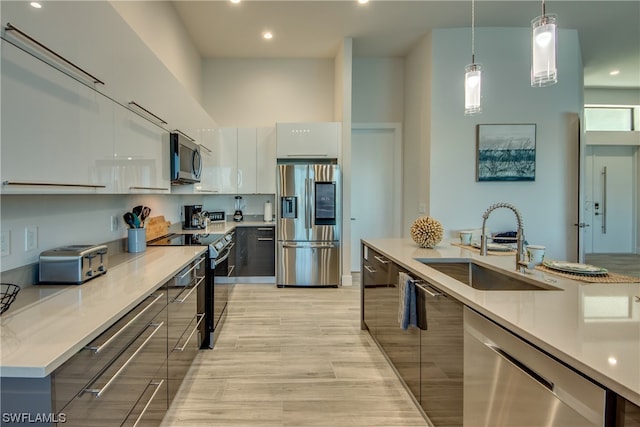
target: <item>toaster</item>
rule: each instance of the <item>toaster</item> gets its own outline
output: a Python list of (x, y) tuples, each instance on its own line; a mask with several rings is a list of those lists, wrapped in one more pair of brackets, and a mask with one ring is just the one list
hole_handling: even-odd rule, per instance
[(39, 281), (44, 284), (62, 283), (77, 284), (81, 284), (91, 279), (99, 276), (107, 272), (107, 245), (71, 245), (48, 250), (41, 253), (39, 259), (40, 263), (39, 268)]

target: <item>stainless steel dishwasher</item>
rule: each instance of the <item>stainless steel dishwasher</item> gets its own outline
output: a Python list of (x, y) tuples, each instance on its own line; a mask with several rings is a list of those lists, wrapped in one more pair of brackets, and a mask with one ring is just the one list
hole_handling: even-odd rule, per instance
[(464, 313), (464, 401), (463, 418), (465, 427), (493, 427), (497, 426), (524, 427), (576, 427), (605, 425), (605, 390), (523, 340), (465, 306)]

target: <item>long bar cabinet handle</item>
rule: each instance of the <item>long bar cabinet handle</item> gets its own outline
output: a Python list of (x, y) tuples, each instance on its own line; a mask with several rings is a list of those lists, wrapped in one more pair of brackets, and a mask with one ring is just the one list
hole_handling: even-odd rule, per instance
[(164, 321), (157, 324), (152, 323), (148, 324), (155, 327), (155, 329), (126, 361), (111, 377), (105, 384), (101, 389), (85, 389), (85, 392), (89, 392), (95, 395), (96, 399), (102, 396), (102, 395), (113, 383), (121, 374), (124, 370), (134, 359), (161, 328), (164, 324)]
[(168, 124), (167, 122), (147, 109), (143, 107), (139, 104), (134, 101), (130, 101), (128, 104), (137, 108), (152, 117), (159, 121), (162, 125), (164, 125)]
[(85, 348), (92, 351), (97, 354), (110, 344), (132, 324), (146, 312), (159, 300), (164, 296), (164, 293), (161, 293), (146, 307), (142, 310), (133, 318), (129, 321), (113, 335), (106, 341), (101, 345), (98, 346), (86, 347)]
[(180, 280), (187, 276), (190, 272), (199, 267), (202, 262), (204, 262), (205, 258), (203, 257), (201, 257), (195, 265), (194, 265), (185, 272), (179, 276), (178, 277), (179, 281)]
[(205, 276), (201, 276), (203, 277), (198, 277), (199, 280), (197, 281), (195, 285), (191, 287), (191, 288), (184, 297), (180, 299), (177, 299), (173, 302), (178, 303), (184, 303), (194, 291), (195, 291), (205, 278)]
[(13, 31), (15, 32), (49, 54), (63, 62), (69, 66), (85, 75), (92, 79), (94, 83), (105, 85), (105, 83), (93, 75), (77, 65), (62, 56), (27, 34), (16, 27), (10, 23), (7, 23), (5, 27), (5, 31)]
[(163, 379), (158, 382), (156, 381), (152, 381), (148, 384), (147, 388), (150, 386), (155, 386), (156, 388), (147, 402), (140, 414), (137, 418), (133, 425), (133, 427), (137, 427), (137, 426), (142, 419), (144, 415), (154, 399), (158, 392), (161, 388), (165, 380)]
[(369, 273), (373, 273), (372, 274), (377, 272), (377, 270), (373, 268), (368, 265), (364, 265), (364, 267)]
[(204, 319), (205, 315), (201, 313), (197, 313), (194, 317), (194, 319), (197, 319), (196, 324), (187, 338), (182, 346), (178, 347), (178, 346), (174, 347), (173, 351), (180, 351), (180, 352), (184, 351), (194, 333), (197, 331), (201, 323)]
[(259, 241), (271, 241), (275, 240), (273, 238), (259, 237), (256, 239)]
[(160, 190), (169, 191), (169, 189), (168, 188), (160, 187), (150, 187), (136, 186), (132, 186), (128, 188), (131, 190)]
[(182, 131), (178, 129), (175, 129), (172, 131), (180, 134), (187, 138), (193, 142), (195, 142), (195, 139), (188, 135)]
[(2, 182), (2, 186), (9, 186), (13, 185), (18, 186), (42, 186), (65, 187), (88, 188), (106, 188), (106, 185), (82, 184), (61, 183), (45, 182), (40, 182), (18, 181), (12, 181), (6, 180)]
[(383, 264), (388, 264), (390, 261), (387, 259), (381, 256), (374, 256), (374, 258), (378, 261)]

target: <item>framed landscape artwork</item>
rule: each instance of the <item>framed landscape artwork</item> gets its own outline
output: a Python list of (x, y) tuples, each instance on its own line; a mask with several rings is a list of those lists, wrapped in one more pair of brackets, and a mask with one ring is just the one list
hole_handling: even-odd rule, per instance
[(476, 177), (477, 181), (535, 181), (536, 133), (536, 124), (482, 124), (477, 126), (477, 164)]

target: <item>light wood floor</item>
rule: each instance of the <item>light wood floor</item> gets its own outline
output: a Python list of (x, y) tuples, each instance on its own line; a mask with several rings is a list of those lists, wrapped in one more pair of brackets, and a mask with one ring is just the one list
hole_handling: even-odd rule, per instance
[(162, 426), (296, 426), (427, 426), (426, 422), (378, 348), (366, 331), (360, 331), (360, 290), (358, 286), (338, 288), (277, 288), (272, 285), (236, 285), (229, 306), (229, 315), (214, 350), (201, 350), (163, 422)]

